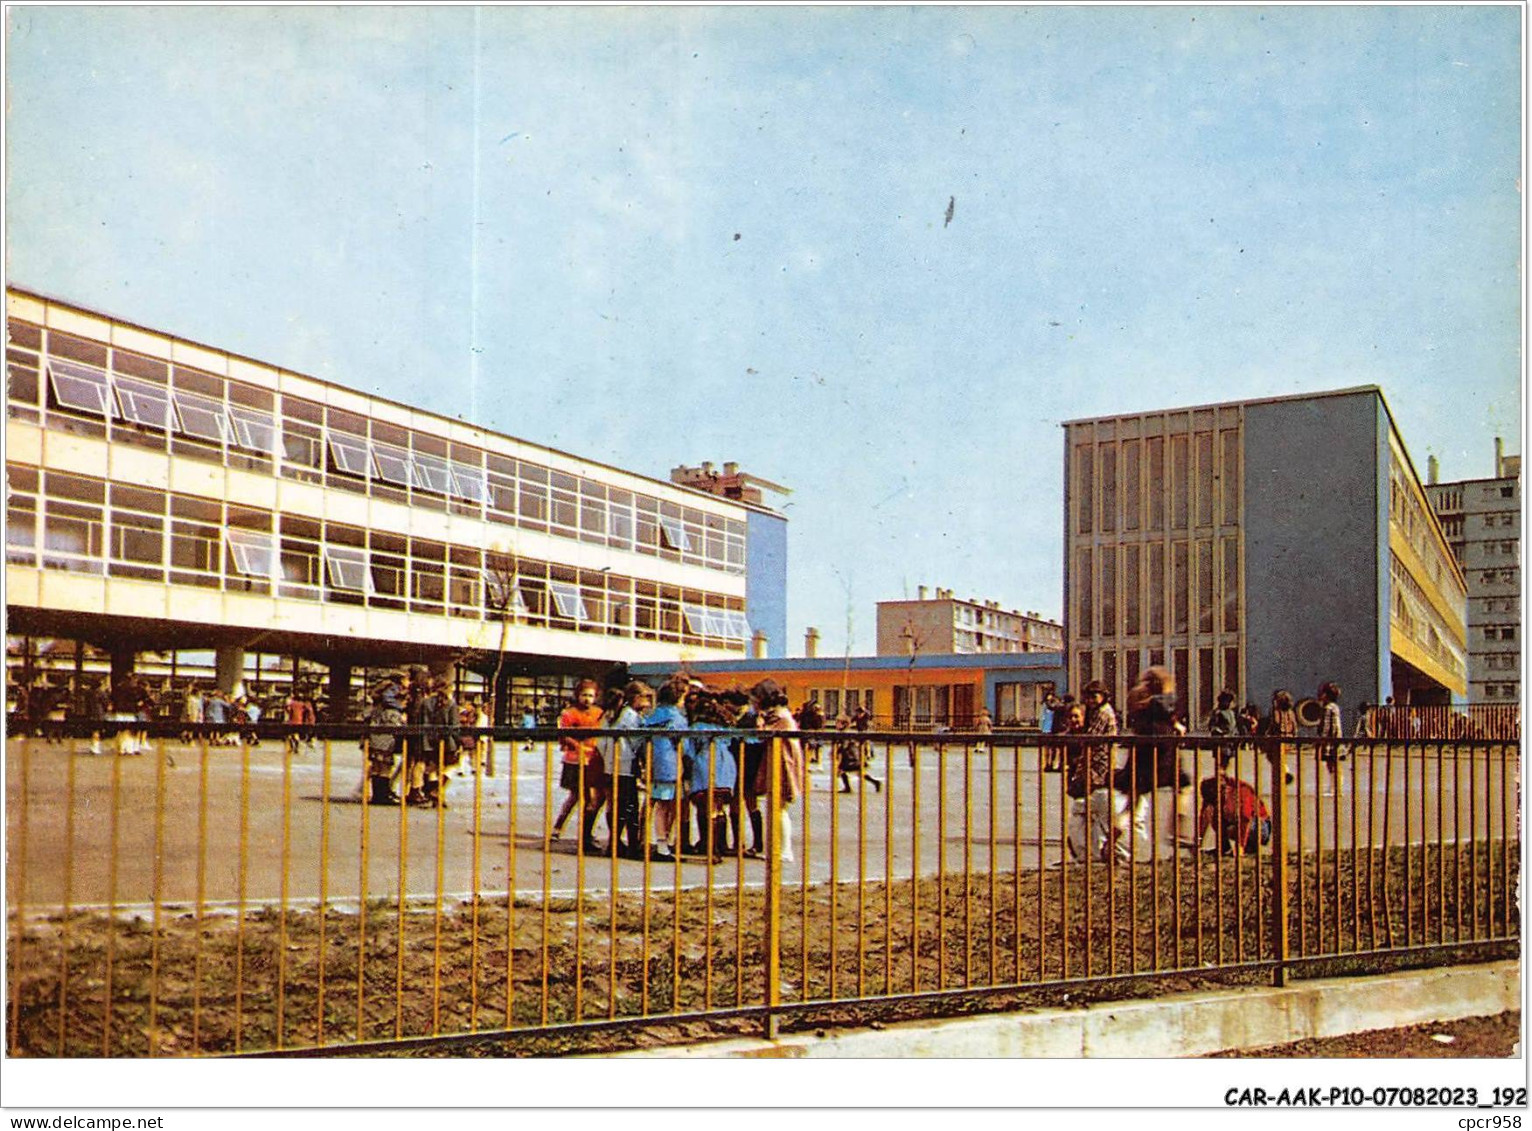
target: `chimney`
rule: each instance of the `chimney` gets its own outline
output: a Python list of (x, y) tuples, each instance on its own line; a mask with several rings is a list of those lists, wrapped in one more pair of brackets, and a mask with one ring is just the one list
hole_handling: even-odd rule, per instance
[(701, 465), (701, 470), (704, 475), (711, 476), (714, 472), (714, 465), (709, 461), (703, 461)]
[(739, 466), (737, 462), (725, 462), (723, 466), (723, 474), (727, 477), (732, 477), (737, 475), (739, 471)]
[[(1438, 481), (1438, 463), (1437, 458), (1433, 455), (1429, 455), (1427, 464), (1428, 476), (1427, 481), (1428, 485), (1435, 485)], [(1497, 439), (1497, 448), (1499, 442)]]
[(921, 601), (927, 600), (927, 587), (923, 585), (917, 587), (917, 599)]
[(1503, 446), (1502, 438), (1497, 436), (1494, 441), (1495, 453), (1495, 477), (1499, 478), (1504, 476), (1503, 467), (1504, 463)]
[(753, 635), (751, 650), (752, 658), (763, 659), (767, 657), (768, 641), (767, 634), (761, 630), (756, 630)]
[(816, 628), (811, 626), (806, 631), (804, 644), (805, 658), (817, 658), (817, 649), (820, 636), (819, 632)]

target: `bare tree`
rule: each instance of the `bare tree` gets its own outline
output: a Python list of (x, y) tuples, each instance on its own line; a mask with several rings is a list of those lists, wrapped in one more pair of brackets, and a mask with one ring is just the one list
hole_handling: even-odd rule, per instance
[[(497, 725), (500, 715), (501, 697), (500, 692), (510, 628), (518, 609), (524, 609), (519, 592), (519, 559), (513, 550), (491, 549), (486, 551), (484, 573), (486, 610), (500, 624), (495, 651), (495, 660), (488, 698), (488, 712), (491, 725)], [(493, 774), (494, 744), (491, 740), (489, 748), (489, 772)]]

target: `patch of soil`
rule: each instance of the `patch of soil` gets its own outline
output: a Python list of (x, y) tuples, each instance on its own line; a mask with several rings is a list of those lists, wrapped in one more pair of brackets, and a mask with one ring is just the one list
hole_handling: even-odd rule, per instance
[[(427, 1051), (415, 1043), (395, 1049), (413, 1055), (555, 1055), (675, 1044), (764, 1031), (766, 982), (764, 893), (740, 888), (733, 861), (714, 867), (711, 889), (666, 887), (677, 873), (657, 865), (643, 894), (588, 888), (582, 897), (368, 905), (365, 913), (263, 906), (235, 914), (161, 910), (158, 921), (82, 912), (11, 922), (11, 1049), (33, 1056), (210, 1055), (455, 1037)], [(860, 1025), (1270, 981), (1274, 949), (1272, 861), (1202, 855), (1114, 869), (1103, 866), (783, 888), (780, 909), (780, 1020), (783, 1030)], [(1452, 956), (1418, 948), (1516, 936), (1521, 916), (1507, 901), (1517, 875), (1491, 877), (1487, 861), (1507, 859), (1494, 844), (1479, 852), (1408, 848), (1310, 856), (1289, 861), (1289, 954), (1331, 957), (1324, 973), (1369, 972), (1387, 965), (1438, 963)]]

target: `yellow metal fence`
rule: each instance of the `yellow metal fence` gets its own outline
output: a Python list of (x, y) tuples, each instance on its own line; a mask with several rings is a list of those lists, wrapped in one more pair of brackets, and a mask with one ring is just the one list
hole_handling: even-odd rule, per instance
[[(669, 846), (658, 846), (656, 790), (648, 783), (634, 859), (601, 813), (586, 844), (579, 809), (555, 840), (562, 768), (556, 730), (486, 730), (429, 805), (374, 804), (356, 728), (309, 736), (263, 726), (258, 745), (236, 735), (152, 733), (138, 755), (110, 734), (11, 739), (7, 747), (9, 1050), (30, 1056), (193, 1056), (389, 1047), (497, 1034), (550, 1053), (591, 1035), (620, 1048), (641, 1028), (676, 1038), (680, 1020), (768, 1034), (844, 1006), (902, 1002), (917, 1011), (1014, 991), (1129, 979), (1281, 980), (1304, 973), (1483, 957), (1519, 938), (1519, 743), (1505, 741), (1115, 739), (1103, 751), (1110, 780), (1088, 791), (1089, 742), (1024, 735), (802, 735), (808, 768), (803, 794), (774, 808), (767, 782), (758, 825), (745, 810), (745, 784), (700, 798)], [(690, 731), (714, 772), (740, 756), (738, 732)], [(781, 787), (783, 739), (774, 737), (765, 772)]]

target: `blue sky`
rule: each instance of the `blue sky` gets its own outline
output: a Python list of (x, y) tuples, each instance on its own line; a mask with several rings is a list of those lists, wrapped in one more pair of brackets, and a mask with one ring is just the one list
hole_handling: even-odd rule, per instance
[(1382, 386), (1419, 468), (1435, 453), (1446, 479), (1489, 475), (1495, 434), (1520, 451), (1520, 10), (1513, 6), (1354, 8), (74, 8), (9, 8), (6, 265), (10, 282), (292, 368), (663, 478), (675, 464), (730, 460), (795, 490), (790, 499), (789, 653), (813, 623), (830, 651), (873, 648), (873, 604), (930, 585), (1060, 615), (1062, 419), (1372, 383)]

